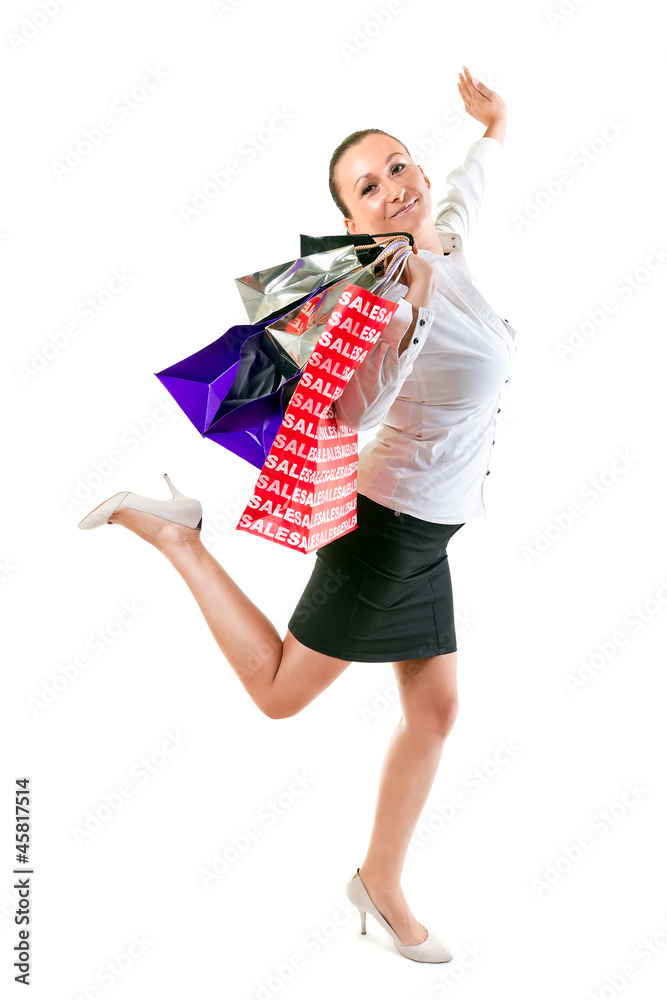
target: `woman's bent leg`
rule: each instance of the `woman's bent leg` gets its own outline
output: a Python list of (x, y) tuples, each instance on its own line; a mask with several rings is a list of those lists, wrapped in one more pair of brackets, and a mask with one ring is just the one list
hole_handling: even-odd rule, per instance
[(360, 873), (373, 902), (405, 944), (417, 944), (426, 939), (426, 929), (414, 917), (408, 907), (400, 885), (401, 874), (410, 839), (429, 795), (441, 758), (445, 740), (455, 721), (458, 708), (456, 677), (457, 653), (453, 652), (426, 659), (394, 663), (403, 714), (391, 739), (384, 761), (373, 828), (369, 845)]
[(119, 507), (109, 522), (122, 524), (158, 548), (180, 574), (196, 600), (219, 647), (255, 704), (270, 718), (284, 718), (297, 714), (340, 675), (350, 662), (316, 652), (303, 645), (288, 631), (284, 642), (271, 622), (237, 585), (202, 543), (200, 532), (134, 509)]

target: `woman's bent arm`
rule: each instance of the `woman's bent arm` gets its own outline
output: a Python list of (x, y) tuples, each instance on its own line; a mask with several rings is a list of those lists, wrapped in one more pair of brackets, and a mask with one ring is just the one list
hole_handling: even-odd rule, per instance
[(333, 404), (334, 413), (341, 422), (358, 431), (370, 429), (381, 423), (398, 394), (403, 383), (412, 370), (414, 361), (421, 349), (431, 327), (435, 314), (432, 310), (415, 304), (402, 297), (398, 301), (398, 309), (386, 329), (352, 377), (341, 395)]

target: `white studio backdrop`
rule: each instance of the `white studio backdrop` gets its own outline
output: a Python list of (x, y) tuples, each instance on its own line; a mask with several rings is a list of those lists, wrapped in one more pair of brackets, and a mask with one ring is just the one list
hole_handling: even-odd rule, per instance
[[(2, 995), (17, 996), (14, 792), (17, 777), (31, 778), (31, 996), (47, 1000), (190, 996), (246, 1000), (348, 997), (579, 1000), (664, 997), (667, 983), (665, 648), (667, 565), (664, 524), (664, 304), (667, 227), (664, 190), (663, 39), (650, 0), (450, 3), (433, 0), (313, 3), (8, 0), (3, 6), (1, 213), (3, 462), (0, 597), (3, 625), (0, 941)], [(518, 355), (499, 419), (485, 518), (469, 523), (449, 546), (458, 625), (460, 712), (406, 861), (403, 888), (414, 915), (450, 944), (455, 960), (439, 967), (405, 961), (372, 920), (365, 939), (343, 889), (367, 849), (382, 758), (400, 713), (390, 664), (355, 664), (299, 715), (278, 722), (261, 714), (226, 663), (183, 581), (154, 549), (117, 527), (82, 533), (76, 522), (119, 489), (166, 498), (162, 472), (203, 503), (207, 547), (283, 632), (315, 560), (233, 529), (256, 479), (256, 469), (198, 434), (153, 374), (211, 342), (245, 316), (233, 277), (298, 256), (298, 237), (344, 231), (326, 184), (329, 157), (340, 140), (357, 128), (380, 127), (402, 138), (437, 190), (485, 127), (465, 114), (456, 84), (463, 64), (506, 100), (508, 123), (501, 167), (490, 179), (467, 259), (488, 300), (517, 330)]]

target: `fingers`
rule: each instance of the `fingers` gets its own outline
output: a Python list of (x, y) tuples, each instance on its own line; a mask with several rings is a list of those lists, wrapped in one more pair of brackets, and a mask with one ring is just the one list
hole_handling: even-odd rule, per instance
[[(468, 107), (473, 96), (474, 88), (471, 81), (471, 76), (469, 80), (464, 74), (463, 75), (460, 71), (458, 75), (459, 79), (457, 86), (461, 97), (464, 103), (464, 106)], [(468, 76), (470, 76), (469, 71), (468, 72)]]
[(462, 96), (470, 96), (471, 91), (473, 90), (472, 77), (469, 69), (465, 66), (463, 66), (463, 73), (459, 72), (458, 75), (459, 79), (458, 88)]
[(487, 126), (494, 117), (500, 118), (505, 116), (506, 106), (500, 95), (472, 76), (468, 67), (463, 65), (463, 73), (459, 73), (459, 80), (458, 87), (466, 112)]
[(480, 81), (473, 77), (468, 67), (464, 65), (463, 67), (464, 73), (458, 73), (459, 79), (458, 88), (463, 98), (469, 100), (475, 96), (484, 96), (482, 91), (486, 87)]
[(467, 95), (467, 86), (465, 78), (459, 71), (458, 75), (459, 79), (457, 85), (457, 87), (462, 98), (465, 98)]
[(463, 66), (465, 74), (465, 78), (471, 87), (476, 87), (480, 81), (473, 77), (470, 71), (467, 66)]

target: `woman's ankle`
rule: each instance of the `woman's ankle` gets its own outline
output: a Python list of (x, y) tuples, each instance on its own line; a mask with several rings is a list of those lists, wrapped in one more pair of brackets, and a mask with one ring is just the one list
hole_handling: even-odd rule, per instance
[(179, 524), (149, 513), (121, 506), (109, 517), (109, 523), (121, 525), (151, 544), (168, 557), (168, 553), (179, 549), (184, 545), (201, 544), (200, 532), (196, 529)]
[(158, 538), (159, 547), (163, 550), (171, 548), (176, 548), (186, 545), (203, 547), (200, 531), (194, 528), (190, 528), (173, 522), (165, 522)]
[(402, 895), (400, 880), (400, 873), (397, 875), (395, 871), (391, 872), (387, 870), (379, 869), (375, 868), (371, 865), (364, 862), (360, 868), (359, 873), (362, 880), (367, 887), (372, 885), (377, 890), (388, 896), (398, 896)]

